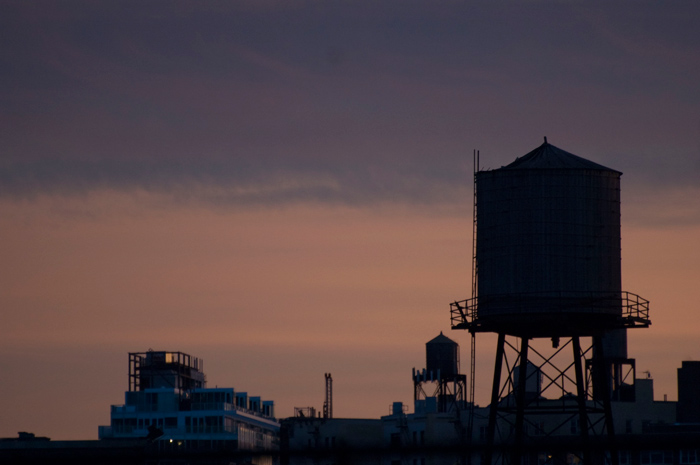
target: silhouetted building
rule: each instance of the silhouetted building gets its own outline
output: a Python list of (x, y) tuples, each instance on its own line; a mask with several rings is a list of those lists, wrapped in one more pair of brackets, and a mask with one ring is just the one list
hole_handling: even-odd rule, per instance
[(700, 423), (700, 361), (683, 361), (681, 368), (678, 368), (678, 400), (677, 421), (680, 423)]
[[(438, 396), (422, 395), (414, 399), (413, 412), (408, 411), (410, 407), (401, 402), (394, 402), (390, 407), (390, 414), (375, 419), (321, 418), (312, 408), (298, 409), (294, 417), (282, 420), (281, 439), (284, 452), (289, 452), (289, 465), (310, 465), (318, 463), (362, 463), (382, 465), (396, 465), (462, 463), (483, 464), (487, 445), (490, 407), (467, 405), (463, 408), (439, 409)], [(624, 446), (619, 448), (620, 464), (634, 464), (697, 463), (690, 461), (660, 462), (655, 459), (659, 454), (679, 458), (688, 458), (695, 453), (697, 436), (678, 436), (678, 431), (673, 430), (676, 414), (676, 401), (654, 401), (653, 380), (648, 377), (629, 384), (636, 392), (631, 397), (634, 401), (611, 401), (611, 408), (615, 423), (615, 431), (622, 439)], [(561, 405), (577, 410), (577, 398), (569, 395), (543, 397), (544, 383), (551, 381), (538, 366), (528, 361), (525, 391), (542, 409), (542, 413), (528, 423), (525, 429), (528, 444), (539, 444), (527, 449), (527, 463), (577, 463), (581, 454), (580, 421), (570, 412), (561, 412)], [(508, 417), (498, 417), (497, 428), (507, 430), (512, 428), (512, 423)], [(428, 343), (457, 344), (442, 334)], [(413, 371), (414, 388), (417, 376), (423, 384), (423, 371)], [(552, 460), (552, 450), (560, 451), (562, 462)], [(518, 364), (511, 383), (518, 383), (520, 369)], [(671, 431), (671, 436), (659, 436), (658, 431)], [(424, 370), (429, 383), (429, 371)], [(431, 382), (437, 384), (439, 377)]]

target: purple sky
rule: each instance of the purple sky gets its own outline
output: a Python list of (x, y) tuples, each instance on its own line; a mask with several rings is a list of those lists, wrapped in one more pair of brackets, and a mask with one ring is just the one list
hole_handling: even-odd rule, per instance
[[(694, 303), (700, 301), (700, 69), (699, 2), (609, 2), (592, 6), (582, 2), (380, 2), (269, 2), (0, 2), (0, 286), (0, 438), (24, 429), (55, 438), (91, 438), (108, 419), (109, 405), (123, 402), (128, 351), (181, 350), (203, 358), (210, 383), (234, 387), (276, 400), (280, 416), (292, 415), (293, 406), (322, 405), (324, 372), (334, 373), (338, 415), (379, 417), (394, 400), (411, 401), (410, 368), (424, 366), (424, 343), (443, 331), (467, 348), (466, 334), (449, 332), (449, 302), (469, 296), (471, 233), (472, 149), (480, 149), (482, 167), (497, 168), (541, 145), (543, 136), (562, 149), (623, 172), (623, 288), (651, 299), (653, 327), (630, 336), (630, 355), (655, 376), (657, 392), (675, 399), (675, 370), (683, 359), (699, 358), (700, 317)], [(486, 394), (493, 349), (489, 336), (484, 336), (478, 383)]]

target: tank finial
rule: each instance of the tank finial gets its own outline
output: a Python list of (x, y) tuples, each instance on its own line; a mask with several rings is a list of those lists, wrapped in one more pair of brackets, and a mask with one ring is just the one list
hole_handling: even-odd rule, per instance
[(544, 136), (544, 143), (547, 144), (548, 142), (547, 143), (547, 138), (548, 137)]

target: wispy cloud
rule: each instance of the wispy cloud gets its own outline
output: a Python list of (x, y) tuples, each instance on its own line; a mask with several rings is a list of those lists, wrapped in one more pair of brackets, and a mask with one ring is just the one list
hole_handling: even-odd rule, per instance
[[(616, 2), (612, 7), (511, 2), (498, 8), (485, 4), (462, 6), (450, 3), (443, 10), (401, 3), (307, 2), (289, 9), (241, 3), (193, 9), (188, 3), (157, 3), (132, 12), (109, 4), (69, 3), (44, 10), (18, 3), (8, 5), (0, 21), (5, 39), (0, 46), (0, 122), (0, 196), (25, 196), (41, 193), (77, 193), (103, 189), (142, 189), (174, 195), (179, 191), (195, 201), (255, 205), (287, 204), (291, 202), (339, 202), (349, 204), (459, 202), (470, 181), (471, 149), (482, 149), (487, 166), (498, 167), (534, 148), (545, 134), (562, 148), (625, 171), (627, 186), (642, 178), (662, 191), (678, 185), (691, 188), (699, 182), (700, 138), (698, 94), (700, 40), (690, 20), (700, 7), (690, 2), (673, 6), (638, 5), (642, 12), (629, 15)], [(650, 16), (659, 27), (647, 27)]]

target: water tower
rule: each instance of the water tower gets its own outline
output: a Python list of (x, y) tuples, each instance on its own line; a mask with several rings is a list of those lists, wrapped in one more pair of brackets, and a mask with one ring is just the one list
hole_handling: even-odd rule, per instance
[(414, 395), (414, 406), (422, 405), (422, 409), (426, 411), (447, 412), (454, 412), (464, 409), (466, 405), (466, 375), (460, 374), (459, 357), (459, 345), (441, 332), (438, 336), (426, 343), (426, 368), (422, 370), (413, 369)]
[[(527, 395), (528, 377), (539, 371), (530, 367), (536, 351), (531, 349), (532, 339), (549, 338), (558, 355), (563, 350), (572, 350), (574, 356), (558, 368), (555, 360), (544, 358), (537, 367), (556, 367), (559, 374), (548, 378), (549, 385), (561, 382), (561, 392), (566, 391), (565, 380), (574, 380), (563, 398), (573, 400), (561, 403), (561, 413), (577, 415), (583, 445), (591, 434), (605, 432), (612, 439), (611, 378), (605, 348), (613, 345), (628, 328), (649, 326), (648, 301), (621, 289), (620, 182), (621, 173), (564, 151), (548, 143), (545, 137), (544, 144), (508, 165), (494, 170), (479, 170), (477, 154), (475, 158), (473, 298), (451, 304), (452, 329), (467, 329), (474, 335), (480, 332), (497, 333), (498, 337), (487, 440), (494, 445), (497, 420), (510, 417), (513, 435), (500, 441), (509, 444), (511, 463), (520, 464), (526, 420), (529, 415), (543, 413), (539, 396)], [(505, 359), (509, 372), (502, 385), (502, 372), (507, 347), (516, 351), (513, 363)], [(581, 348), (581, 338), (590, 338), (591, 347)], [(583, 367), (589, 366), (592, 382), (588, 384)], [(594, 462), (589, 451), (583, 451), (585, 463)], [(506, 341), (506, 337), (515, 338), (515, 345)], [(593, 424), (605, 425), (596, 432)], [(595, 415), (602, 416), (602, 421), (593, 421)], [(592, 357), (586, 365), (586, 355)]]

